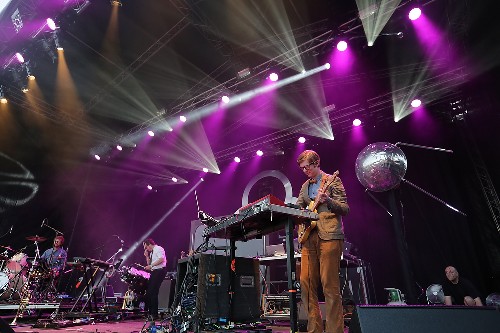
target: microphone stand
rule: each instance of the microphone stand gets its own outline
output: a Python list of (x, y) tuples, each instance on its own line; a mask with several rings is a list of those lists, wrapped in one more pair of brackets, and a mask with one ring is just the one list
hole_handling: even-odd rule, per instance
[(44, 219), (42, 222), (41, 228), (45, 226), (52, 230), (57, 234), (55, 235), (60, 235), (64, 236), (64, 234), (58, 230), (52, 227), (45, 223), (45, 221), (48, 219)]
[(102, 292), (102, 297), (105, 308), (107, 305), (106, 298), (106, 294), (108, 282), (109, 280), (113, 275), (117, 267), (115, 267), (115, 261), (116, 257), (119, 253), (123, 251), (123, 242), (120, 247), (106, 262), (108, 262), (112, 263), (111, 270), (111, 272), (106, 271), (104, 274), (105, 275), (105, 279), (101, 282)]

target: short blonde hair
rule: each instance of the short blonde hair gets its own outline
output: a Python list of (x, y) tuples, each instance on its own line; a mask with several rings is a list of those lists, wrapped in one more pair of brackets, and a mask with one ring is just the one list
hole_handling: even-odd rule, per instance
[(302, 162), (306, 161), (310, 164), (319, 165), (320, 161), (320, 157), (319, 154), (312, 150), (305, 150), (298, 156), (297, 160), (297, 164), (299, 164), (299, 166)]

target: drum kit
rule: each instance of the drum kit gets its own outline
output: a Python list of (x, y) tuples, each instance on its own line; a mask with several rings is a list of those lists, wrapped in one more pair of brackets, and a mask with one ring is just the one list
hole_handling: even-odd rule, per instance
[[(53, 288), (48, 288), (48, 286), (52, 286), (54, 277), (52, 272), (45, 262), (38, 262), (35, 257), (29, 257), (24, 251), (26, 247), (16, 251), (9, 246), (0, 245), (0, 258), (0, 300), (8, 302), (15, 301), (19, 301), (24, 284), (30, 281), (30, 285), (34, 290), (33, 296), (37, 295), (46, 299), (47, 293), (51, 293)], [(47, 238), (38, 236), (30, 236), (25, 238), (35, 243), (38, 252), (38, 242), (42, 242), (47, 240)]]
[(131, 266), (124, 266), (119, 270), (120, 274), (121, 281), (125, 282), (129, 287), (129, 289), (139, 295), (144, 295), (146, 291), (150, 277), (150, 273), (136, 268)]

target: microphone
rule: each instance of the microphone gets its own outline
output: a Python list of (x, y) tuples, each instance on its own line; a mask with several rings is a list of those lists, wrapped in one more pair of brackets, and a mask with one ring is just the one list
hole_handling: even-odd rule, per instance
[(120, 241), (122, 245), (124, 244), (124, 240), (119, 237), (121, 236), (116, 235), (112, 235), (116, 237), (120, 240)]
[(80, 277), (78, 280), (78, 281), (75, 286), (75, 288), (79, 288), (79, 287), (81, 284), (83, 280), (83, 277)]

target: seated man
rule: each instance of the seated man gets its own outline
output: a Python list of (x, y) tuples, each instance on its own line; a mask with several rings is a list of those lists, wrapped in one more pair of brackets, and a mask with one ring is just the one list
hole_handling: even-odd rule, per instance
[(456, 305), (479, 306), (483, 305), (479, 295), (479, 293), (472, 283), (468, 280), (464, 278), (459, 276), (458, 272), (454, 266), (449, 266), (445, 268), (445, 273), (447, 278), (443, 284), (443, 289), (445, 297), (445, 305)]

